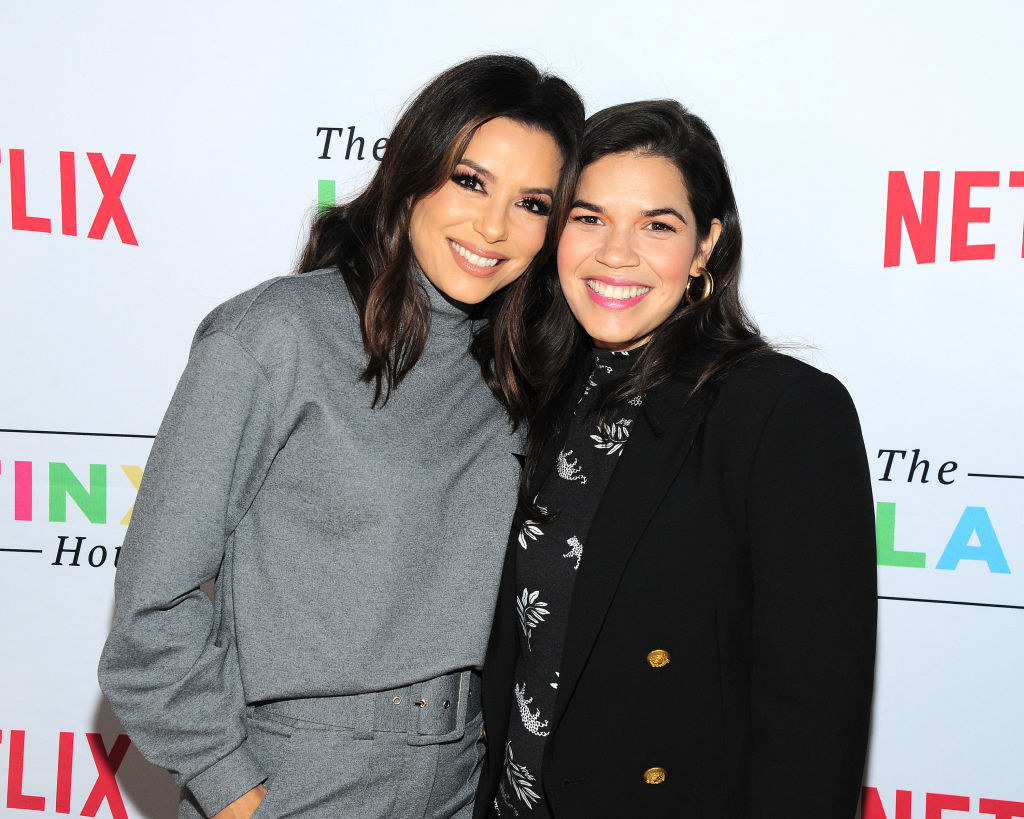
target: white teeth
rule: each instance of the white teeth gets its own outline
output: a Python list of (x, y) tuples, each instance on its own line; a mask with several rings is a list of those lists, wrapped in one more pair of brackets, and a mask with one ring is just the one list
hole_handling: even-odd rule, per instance
[(627, 300), (645, 294), (650, 291), (651, 287), (637, 286), (612, 286), (596, 280), (590, 279), (586, 279), (586, 284), (589, 288), (603, 297), (618, 300)]
[(451, 247), (464, 258), (468, 260), (473, 265), (481, 267), (492, 267), (498, 264), (499, 259), (490, 259), (479, 256), (469, 251), (459, 244), (453, 241), (449, 240)]

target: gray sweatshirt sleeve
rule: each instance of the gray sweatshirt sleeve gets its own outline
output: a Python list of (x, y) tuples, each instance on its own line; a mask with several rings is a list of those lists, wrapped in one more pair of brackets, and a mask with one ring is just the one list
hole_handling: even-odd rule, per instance
[(169, 770), (179, 786), (187, 788), (209, 816), (266, 778), (246, 741), (243, 694), (237, 656), (230, 629), (219, 627), (221, 614), (199, 586), (218, 574), (234, 529), (261, 485), (280, 443), (275, 438), (276, 397), (265, 371), (246, 348), (224, 331), (198, 335), (149, 457), (121, 554), (115, 581), (116, 615), (98, 667), (101, 686), (126, 730), (147, 759)]

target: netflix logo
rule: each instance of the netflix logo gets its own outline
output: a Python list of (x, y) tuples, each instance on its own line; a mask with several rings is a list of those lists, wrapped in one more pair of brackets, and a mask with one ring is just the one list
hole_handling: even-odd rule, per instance
[(876, 787), (864, 787), (862, 791), (861, 819), (954, 819), (958, 816), (964, 819), (969, 816), (980, 816), (986, 819), (1024, 819), (1024, 802), (985, 798), (975, 799), (966, 795), (935, 793), (916, 794), (909, 790), (897, 790), (893, 793), (882, 794)]
[[(118, 735), (111, 748), (107, 749), (100, 733), (87, 733), (80, 735), (70, 732), (60, 732), (54, 767), (53, 789), (46, 793), (30, 793), (25, 786), (25, 762), (27, 738), (24, 730), (0, 730), (0, 750), (6, 744), (8, 753), (8, 771), (6, 801), (6, 809), (41, 812), (51, 810), (57, 814), (95, 817), (105, 802), (114, 819), (129, 819), (115, 776), (131, 744), (126, 734)], [(75, 767), (74, 752), (76, 740), (88, 742), (93, 764), (89, 770), (80, 770)], [(82, 778), (93, 783), (84, 803), (72, 805), (72, 783)]]
[[(10, 181), (11, 225), (13, 230), (43, 233), (54, 233), (52, 212), (58, 209), (61, 235), (79, 236), (78, 192), (80, 176), (97, 186), (102, 197), (89, 225), (87, 237), (93, 239), (103, 239), (112, 225), (123, 244), (136, 246), (139, 244), (121, 198), (135, 159), (136, 154), (119, 154), (112, 170), (102, 153), (88, 152), (82, 156), (70, 151), (58, 151), (57, 163), (59, 174), (59, 201), (47, 212), (29, 214), (27, 193), (30, 188), (34, 191), (26, 172), (25, 150), (12, 148), (5, 152)], [(87, 163), (92, 173), (81, 173), (80, 167)], [(3, 150), (0, 150), (0, 163), (4, 162)]]
[[(1000, 171), (959, 171), (943, 174), (938, 171), (925, 171), (917, 204), (905, 171), (890, 171), (888, 175), (884, 245), (884, 267), (895, 267), (901, 264), (902, 237), (905, 230), (916, 264), (935, 263), (938, 251), (937, 242), (940, 219), (949, 220), (950, 232), (949, 261), (954, 262), (976, 260), (990, 260), (996, 258), (996, 244), (991, 242), (973, 243), (967, 238), (970, 226), (991, 223), (991, 208), (971, 204), (972, 192), (995, 188), (1024, 188), (1024, 171), (1011, 171), (1004, 176)], [(940, 186), (952, 184), (952, 204), (950, 212), (940, 214)], [(1019, 252), (1024, 259), (1024, 239)]]

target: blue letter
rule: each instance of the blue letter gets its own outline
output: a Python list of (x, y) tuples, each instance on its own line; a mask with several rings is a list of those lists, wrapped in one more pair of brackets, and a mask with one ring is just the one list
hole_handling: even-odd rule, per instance
[[(935, 568), (953, 570), (957, 568), (959, 561), (964, 559), (985, 561), (988, 565), (990, 572), (1010, 574), (1010, 570), (985, 507), (966, 507), (966, 508)], [(973, 533), (977, 533), (979, 545), (973, 546), (968, 543)]]

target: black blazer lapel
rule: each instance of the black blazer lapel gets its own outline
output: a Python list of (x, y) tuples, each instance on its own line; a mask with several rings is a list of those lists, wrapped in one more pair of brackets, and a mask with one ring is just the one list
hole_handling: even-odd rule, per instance
[(712, 400), (714, 389), (706, 386), (696, 397), (687, 399), (692, 383), (674, 380), (649, 391), (644, 406), (603, 497), (616, 500), (599, 506), (587, 538), (584, 555), (574, 588), (562, 662), (553, 725), (555, 729), (566, 708), (600, 631), (620, 578), (641, 534), (663, 499), (670, 485), (686, 459)]

